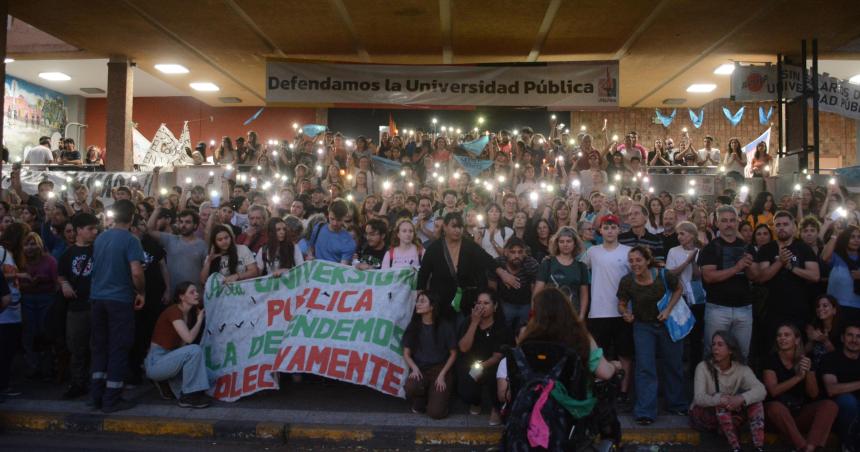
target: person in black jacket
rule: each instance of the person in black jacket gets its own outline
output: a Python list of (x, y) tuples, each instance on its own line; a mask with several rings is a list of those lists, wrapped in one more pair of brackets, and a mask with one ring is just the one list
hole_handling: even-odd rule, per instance
[(451, 212), (444, 216), (443, 238), (432, 243), (428, 248), (424, 256), (418, 278), (418, 289), (434, 293), (441, 302), (441, 316), (452, 321), (455, 317), (455, 312), (470, 313), (478, 294), (487, 288), (487, 271), (494, 271), (505, 285), (514, 288), (519, 288), (519, 279), (497, 265), (494, 259), (477, 244), (468, 240), (463, 240), (463, 218), (459, 213)]

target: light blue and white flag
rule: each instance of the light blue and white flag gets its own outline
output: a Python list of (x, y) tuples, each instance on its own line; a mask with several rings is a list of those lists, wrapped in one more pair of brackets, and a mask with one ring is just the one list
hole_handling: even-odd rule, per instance
[(469, 142), (465, 142), (460, 145), (461, 149), (462, 148), (471, 154), (477, 156), (481, 154), (489, 142), (489, 135), (484, 135), (479, 138), (475, 140)]
[(767, 130), (754, 140), (742, 147), (742, 151), (746, 157), (747, 164), (744, 170), (744, 176), (748, 178), (752, 176), (752, 160), (758, 143), (764, 142), (768, 149), (770, 148), (769, 144), (772, 128), (768, 128)]
[(476, 178), (478, 176), (484, 171), (494, 164), (492, 160), (473, 159), (463, 156), (454, 156), (457, 161), (466, 171), (472, 178)]
[(401, 163), (396, 161), (377, 156), (373, 155), (375, 156), (371, 156), (372, 163), (375, 173), (381, 175), (386, 176), (396, 174), (401, 170)]
[(302, 133), (307, 136), (312, 138), (315, 137), (321, 133), (325, 132), (327, 128), (325, 125), (312, 124), (302, 125)]

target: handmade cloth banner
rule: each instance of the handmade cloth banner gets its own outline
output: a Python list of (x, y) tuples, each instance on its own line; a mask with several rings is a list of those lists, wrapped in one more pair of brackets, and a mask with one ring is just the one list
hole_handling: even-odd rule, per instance
[(277, 372), (308, 373), (370, 387), (386, 394), (403, 398), (408, 368), (402, 356), (402, 336), (412, 317), (415, 301), (414, 285), (416, 273), (412, 268), (363, 271), (336, 263), (313, 259), (278, 277), (270, 276), (226, 284), (219, 273), (208, 278), (205, 289), (206, 325), (201, 344), (204, 349), (212, 396), (222, 401), (233, 401), (265, 389), (278, 389)]
[(397, 174), (401, 170), (402, 166), (399, 162), (381, 157), (372, 154), (371, 159), (373, 167), (375, 173), (384, 176)]
[(672, 113), (669, 115), (663, 115), (659, 109), (655, 109), (656, 115), (658, 119), (664, 127), (668, 128), (668, 127), (674, 120), (676, 115), (677, 109), (673, 109)]
[(736, 126), (742, 119), (746, 108), (742, 106), (735, 114), (732, 114), (730, 110), (726, 107), (723, 107), (722, 110), (724, 114), (727, 119), (732, 125), (732, 126)]
[[(776, 66), (770, 66), (737, 66), (731, 77), (731, 95), (738, 101), (776, 101), (778, 79)], [(837, 114), (854, 119), (860, 119), (860, 86), (830, 76), (818, 75), (819, 110)], [(783, 97), (792, 98), (800, 96), (803, 86), (801, 69), (796, 66), (785, 66), (783, 80)], [(808, 72), (807, 86), (811, 87), (812, 75)]]
[[(30, 195), (37, 195), (37, 185), (44, 180), (51, 180), (54, 184), (53, 192), (56, 199), (69, 201), (73, 198), (72, 183), (80, 183), (88, 187), (91, 194), (96, 197), (100, 197), (105, 205), (112, 205), (111, 189), (126, 185), (139, 184), (142, 191), (149, 192), (152, 182), (153, 173), (133, 172), (91, 172), (83, 171), (79, 172), (61, 171), (33, 171), (26, 169), (21, 169), (21, 182), (23, 190)], [(4, 190), (10, 189), (10, 166), (4, 165), (2, 176), (2, 186)], [(66, 185), (66, 191), (62, 190), (62, 185)]]
[(484, 135), (479, 138), (475, 140), (461, 143), (460, 147), (468, 152), (474, 156), (479, 156), (483, 151), (489, 142), (489, 135)]
[(270, 103), (335, 104), (456, 105), (529, 106), (562, 107), (613, 107), (618, 105), (619, 75), (618, 61), (549, 63), (528, 66), (514, 65), (471, 66), (467, 65), (404, 65), (309, 63), (269, 59), (267, 63), (266, 86), (266, 101)]
[(456, 160), (469, 174), (473, 179), (492, 166), (493, 162), (492, 160), (487, 160), (473, 159), (463, 156), (454, 155)]
[(702, 108), (697, 116), (696, 114), (692, 109), (688, 109), (692, 124), (693, 124), (695, 128), (699, 129), (702, 125), (704, 117), (704, 109)]
[(748, 178), (752, 176), (752, 162), (756, 148), (760, 142), (764, 142), (766, 146), (770, 147), (769, 144), (772, 128), (768, 128), (764, 133), (754, 140), (742, 147), (742, 151), (746, 157), (747, 164), (744, 170), (744, 177)]
[(176, 138), (165, 124), (161, 124), (156, 133), (147, 151), (140, 162), (133, 162), (138, 165), (141, 171), (150, 171), (155, 167), (161, 167), (163, 171), (167, 172), (172, 171), (174, 166), (189, 166), (194, 164), (193, 159), (186, 153), (186, 149), (191, 149), (190, 134), (187, 120), (183, 126), (180, 139)]

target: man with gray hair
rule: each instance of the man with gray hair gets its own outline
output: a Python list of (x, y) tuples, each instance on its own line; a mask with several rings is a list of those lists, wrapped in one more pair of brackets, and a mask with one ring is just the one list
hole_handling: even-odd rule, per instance
[(267, 242), (267, 234), (265, 225), (267, 224), (268, 216), (268, 211), (263, 205), (255, 204), (248, 209), (248, 221), (249, 225), (247, 229), (236, 238), (236, 243), (246, 245), (255, 255)]
[[(717, 331), (724, 330), (732, 333), (738, 341), (744, 356), (748, 357), (753, 326), (753, 312), (750, 295), (750, 281), (748, 277), (752, 272), (753, 256), (747, 252), (747, 245), (738, 235), (738, 214), (732, 206), (720, 206), (716, 212), (719, 236), (710, 242), (699, 254), (697, 263), (702, 269), (702, 278), (707, 294), (704, 321), (704, 338), (710, 338)], [(704, 348), (709, 348), (710, 344), (706, 339)]]

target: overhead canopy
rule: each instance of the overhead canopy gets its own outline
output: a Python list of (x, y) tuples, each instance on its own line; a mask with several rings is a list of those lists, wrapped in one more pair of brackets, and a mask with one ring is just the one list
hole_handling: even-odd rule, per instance
[[(11, 56), (18, 59), (103, 58), (113, 55), (128, 55), (143, 69), (182, 92), (214, 105), (224, 105), (219, 97), (238, 97), (243, 105), (263, 105), (265, 96), (265, 58), (270, 57), (353, 62), (423, 64), (604, 60), (620, 60), (620, 107), (660, 107), (666, 99), (682, 99), (677, 105), (698, 106), (729, 93), (729, 77), (712, 74), (715, 67), (733, 60), (761, 62), (775, 60), (776, 53), (797, 53), (802, 37), (817, 37), (822, 58), (860, 60), (860, 6), (856, 1), (726, 0), (719, 2), (679, 0), (606, 0), (598, 2), (579, 0), (399, 0), (395, 2), (384, 0), (199, 0), (178, 2), (169, 0), (10, 0), (9, 13), (81, 50), (73, 53), (49, 46), (37, 48), (36, 54), (10, 45)], [(155, 63), (179, 63), (191, 70), (187, 75), (165, 75), (152, 69)], [(212, 94), (192, 91), (188, 86), (193, 80), (217, 83), (221, 90)], [(718, 89), (706, 95), (685, 92), (691, 83), (715, 83)]]

